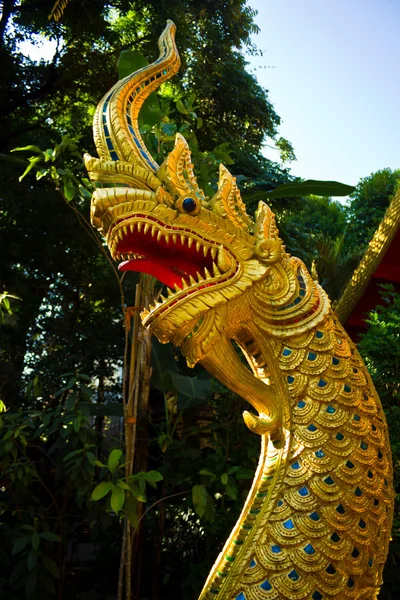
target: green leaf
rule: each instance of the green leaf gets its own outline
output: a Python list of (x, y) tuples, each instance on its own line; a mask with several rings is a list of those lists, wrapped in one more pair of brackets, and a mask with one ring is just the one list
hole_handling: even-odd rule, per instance
[(19, 561), (12, 572), (9, 581), (9, 583), (11, 586), (18, 582), (19, 582), (22, 577), (26, 572), (26, 559), (25, 557)]
[(74, 376), (70, 378), (67, 383), (66, 386), (67, 389), (72, 389), (74, 385), (75, 385), (77, 381), (77, 378), (78, 377)]
[(122, 455), (122, 450), (120, 449), (114, 449), (110, 454), (108, 458), (108, 467), (111, 473), (115, 472), (119, 463), (119, 461)]
[(12, 548), (12, 556), (20, 552), (29, 544), (31, 540), (31, 536), (24, 536), (20, 538), (14, 543), (14, 544)]
[(35, 568), (29, 575), (27, 579), (25, 590), (27, 599), (28, 598), (30, 598), (33, 594), (36, 588), (37, 584), (37, 571)]
[(168, 123), (162, 123), (161, 125), (161, 129), (163, 133), (167, 136), (172, 137), (176, 132), (177, 127), (176, 123), (172, 123), (170, 122)]
[(79, 185), (79, 192), (81, 196), (87, 199), (90, 199), (92, 195), (93, 194), (82, 185)]
[(125, 494), (123, 489), (117, 485), (118, 486), (113, 486), (113, 489), (111, 497), (111, 507), (114, 512), (118, 515), (124, 504), (125, 500)]
[(31, 539), (32, 547), (36, 550), (38, 549), (40, 542), (40, 536), (38, 532), (34, 532)]
[(42, 532), (40, 535), (40, 537), (48, 541), (52, 541), (59, 542), (61, 541), (61, 537), (56, 534), (52, 532)]
[(73, 423), (73, 427), (75, 432), (78, 433), (81, 427), (82, 420), (82, 416), (80, 415), (79, 415), (74, 419)]
[(36, 180), (38, 181), (44, 177), (48, 174), (48, 169), (42, 169), (36, 172)]
[(188, 114), (188, 111), (184, 104), (181, 100), (177, 100), (176, 105), (177, 110), (181, 113), (184, 114)]
[(225, 485), (227, 484), (229, 479), (228, 480), (228, 476), (225, 472), (224, 474), (222, 474), (221, 478), (221, 482), (224, 486)]
[(94, 466), (96, 462), (96, 456), (90, 451), (86, 453), (86, 456), (89, 462), (92, 466)]
[(158, 442), (162, 452), (166, 452), (167, 448), (173, 443), (173, 439), (171, 437), (168, 433), (162, 433), (158, 438)]
[(235, 477), (236, 475), (236, 479), (240, 480), (241, 479), (253, 479), (254, 475), (254, 471), (250, 469), (241, 468), (241, 466), (236, 472)]
[(29, 163), (22, 175), (19, 178), (19, 182), (21, 182), (24, 178), (36, 165), (37, 164), (42, 161), (42, 157), (36, 157), (28, 159)]
[(195, 485), (192, 489), (192, 499), (195, 511), (199, 515), (197, 516), (203, 517), (207, 507), (208, 499), (208, 494), (206, 488), (202, 485)]
[(238, 496), (236, 486), (233, 486), (229, 481), (226, 485), (226, 492), (229, 497), (234, 500), (236, 500)]
[(37, 552), (32, 551), (28, 553), (27, 560), (27, 565), (28, 569), (30, 572), (36, 567), (38, 555)]
[(140, 479), (136, 481), (138, 482), (133, 481), (130, 484), (131, 492), (134, 497), (139, 501), (141, 502), (145, 502), (147, 501), (146, 492), (146, 482), (142, 479)]
[(91, 497), (92, 501), (97, 501), (101, 499), (107, 495), (110, 491), (114, 485), (110, 482), (103, 482), (96, 486), (96, 487), (93, 491)]
[(67, 396), (66, 407), (67, 411), (72, 411), (75, 405), (75, 403), (77, 398), (77, 394), (76, 390)]
[(130, 494), (126, 494), (125, 512), (132, 527), (137, 529), (138, 525), (138, 509), (137, 500)]
[(120, 53), (117, 66), (119, 79), (122, 79), (130, 75), (134, 72), (148, 65), (148, 61), (143, 55), (142, 53), (136, 50), (125, 50)]
[(354, 191), (355, 187), (334, 181), (307, 180), (304, 181), (289, 183), (281, 185), (271, 191), (260, 191), (257, 188), (254, 193), (249, 192), (243, 195), (243, 197), (253, 200), (261, 199), (276, 198), (313, 195), (326, 196), (346, 196), (350, 194)]
[(201, 469), (199, 472), (199, 474), (207, 477), (212, 481), (213, 481), (216, 479), (216, 475), (208, 470), (206, 469)]
[(71, 201), (74, 197), (76, 193), (76, 189), (74, 184), (70, 181), (66, 181), (64, 184), (63, 191), (64, 191), (64, 195), (67, 201)]
[(42, 554), (41, 559), (43, 564), (47, 571), (55, 578), (59, 578), (60, 574), (59, 570), (56, 564), (50, 557), (43, 555)]
[(39, 154), (43, 154), (42, 150), (38, 146), (32, 145), (27, 145), (29, 146), (21, 147), (17, 147), (11, 150), (10, 152), (25, 151), (35, 152)]
[(122, 479), (118, 479), (117, 485), (122, 488), (122, 489), (127, 491), (131, 491), (131, 489), (129, 485), (123, 480)]
[(82, 448), (77, 450), (76, 450), (69, 453), (63, 458), (63, 461), (66, 462), (72, 458), (84, 452), (84, 449)]
[(147, 472), (143, 472), (144, 478), (147, 482), (153, 482), (155, 483), (163, 480), (163, 478), (162, 474), (155, 470), (151, 470)]

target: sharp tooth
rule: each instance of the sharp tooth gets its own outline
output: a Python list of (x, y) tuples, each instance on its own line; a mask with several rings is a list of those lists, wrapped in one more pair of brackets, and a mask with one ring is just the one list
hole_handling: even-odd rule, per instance
[(211, 250), (211, 255), (214, 260), (215, 258), (217, 253), (217, 249), (214, 247), (212, 247)]
[(151, 304), (150, 303), (149, 308), (150, 312), (154, 310), (155, 310), (155, 306)]
[(200, 242), (197, 241), (196, 244), (196, 251), (199, 251), (200, 249)]
[(151, 234), (153, 238), (157, 230), (156, 226), (152, 226), (151, 233)]
[(162, 300), (162, 302), (166, 302), (167, 300), (166, 296), (165, 298), (161, 293), (160, 296)]
[(170, 235), (167, 233), (165, 233), (164, 235), (167, 245), (169, 242)]
[(145, 223), (144, 228), (144, 234), (146, 234), (150, 228), (150, 224), (149, 223)]
[(124, 236), (124, 234), (122, 229), (121, 227), (118, 231), (118, 236), (119, 240), (122, 240)]
[(182, 279), (182, 289), (187, 289), (188, 287), (188, 286), (184, 278), (180, 278)]
[(196, 276), (198, 280), (198, 282), (200, 282), (204, 281), (204, 280), (202, 276), (198, 271), (196, 274)]
[(181, 289), (175, 282), (174, 284), (174, 288), (176, 292), (180, 292), (181, 290)]
[(187, 239), (188, 239), (188, 246), (190, 249), (192, 245), (194, 240), (193, 239), (193, 238), (189, 236)]
[(181, 244), (184, 245), (185, 243), (186, 238), (182, 233), (180, 236)]
[(173, 290), (167, 287), (167, 291), (168, 297), (172, 297), (174, 294), (174, 292), (172, 291)]
[(190, 275), (189, 274), (189, 279), (190, 285), (196, 285), (197, 283), (195, 279)]
[(225, 250), (222, 244), (219, 247), (217, 263), (219, 268), (222, 272), (226, 272), (230, 269), (232, 264), (230, 258), (228, 254)]
[(176, 244), (177, 240), (177, 234), (172, 234), (173, 243)]
[(213, 271), (214, 277), (217, 277), (221, 275), (221, 273), (216, 264), (213, 261)]
[(140, 232), (142, 228), (143, 223), (139, 221), (138, 220), (137, 225), (138, 232)]
[(212, 279), (212, 278), (208, 270), (207, 269), (206, 267), (205, 269), (205, 275), (206, 279)]
[(131, 233), (134, 233), (134, 223), (130, 223), (129, 228)]
[(123, 225), (123, 227), (122, 228), (125, 235), (126, 237), (128, 234), (128, 229), (127, 225)]
[(205, 258), (206, 256), (208, 251), (208, 247), (204, 246), (203, 247), (203, 252)]
[(161, 239), (163, 234), (162, 233), (160, 230), (157, 235), (157, 241), (161, 241), (159, 240)]

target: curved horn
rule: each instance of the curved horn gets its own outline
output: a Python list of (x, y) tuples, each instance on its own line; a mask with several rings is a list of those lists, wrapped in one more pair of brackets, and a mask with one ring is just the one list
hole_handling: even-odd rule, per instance
[(158, 42), (161, 56), (153, 63), (148, 65), (117, 82), (113, 87), (103, 98), (97, 108), (94, 119), (94, 140), (100, 158), (108, 160), (122, 160), (131, 163), (135, 157), (148, 170), (155, 171), (159, 168), (146, 148), (139, 131), (138, 122), (138, 117), (140, 109), (147, 97), (165, 81), (171, 78), (178, 71), (180, 64), (180, 59), (175, 43), (175, 36), (176, 26), (169, 20)]

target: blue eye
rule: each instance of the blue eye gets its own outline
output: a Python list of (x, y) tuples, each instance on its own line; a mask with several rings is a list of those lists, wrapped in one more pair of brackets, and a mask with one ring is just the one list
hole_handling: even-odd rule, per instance
[(197, 207), (196, 201), (192, 198), (190, 197), (188, 197), (184, 199), (182, 203), (182, 207), (186, 212), (190, 213), (194, 211)]

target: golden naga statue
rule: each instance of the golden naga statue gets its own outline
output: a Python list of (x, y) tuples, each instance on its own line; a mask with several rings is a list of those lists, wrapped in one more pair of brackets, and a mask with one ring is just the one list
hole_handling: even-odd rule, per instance
[[(200, 600), (346, 599), (374, 599), (378, 595), (390, 538), (394, 498), (390, 447), (384, 413), (370, 377), (356, 349), (331, 310), (329, 300), (323, 289), (313, 280), (302, 262), (286, 253), (269, 207), (260, 201), (255, 221), (247, 214), (234, 178), (221, 164), (218, 190), (210, 201), (196, 183), (188, 144), (178, 133), (175, 146), (162, 165), (157, 165), (144, 145), (138, 127), (138, 112), (147, 96), (178, 71), (180, 62), (174, 39), (175, 25), (169, 21), (159, 41), (160, 59), (118, 82), (99, 104), (94, 121), (94, 136), (100, 159), (85, 156), (86, 166), (96, 187), (92, 200), (92, 224), (104, 234), (113, 259), (123, 261), (119, 268), (150, 273), (166, 285), (167, 297), (142, 311), (142, 322), (163, 342), (171, 342), (180, 348), (190, 366), (200, 362), (211, 374), (250, 403), (258, 413), (243, 412), (247, 427), (261, 436), (261, 453), (254, 481), (238, 521), (214, 565), (201, 594)], [(251, 368), (244, 367), (232, 345), (232, 339), (241, 349)]]

